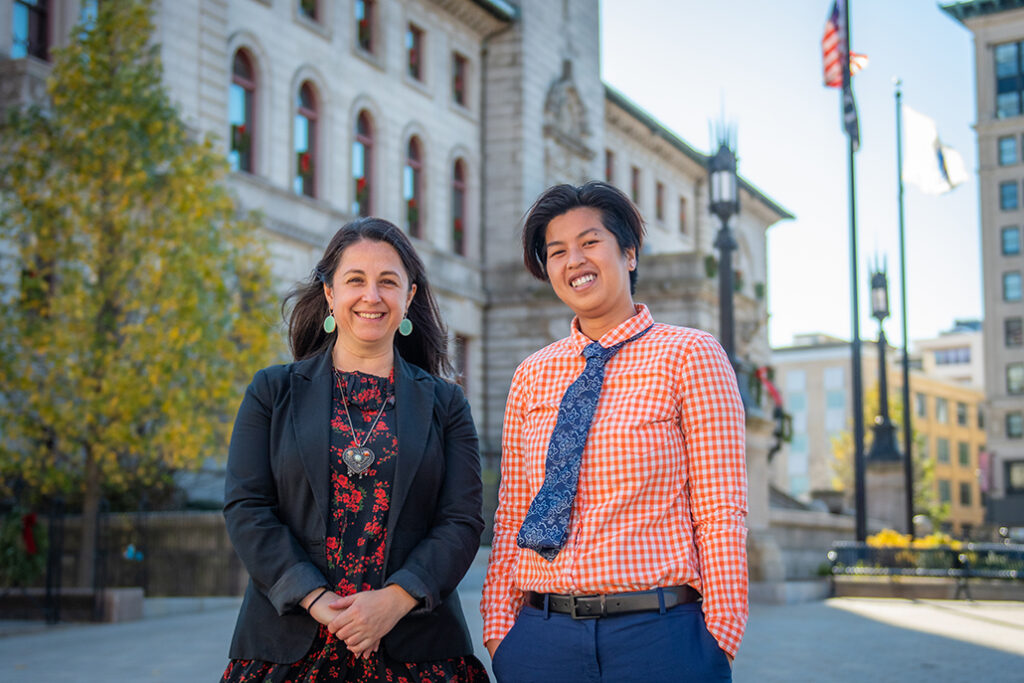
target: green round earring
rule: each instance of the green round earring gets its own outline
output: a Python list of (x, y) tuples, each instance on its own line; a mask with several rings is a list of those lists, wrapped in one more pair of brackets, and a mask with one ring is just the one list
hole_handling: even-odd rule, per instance
[(336, 322), (332, 310), (325, 319), (323, 323), (323, 328), (326, 333), (330, 334), (334, 332), (336, 328)]
[(406, 316), (401, 322), (398, 328), (398, 332), (403, 336), (409, 336), (413, 329), (413, 323)]

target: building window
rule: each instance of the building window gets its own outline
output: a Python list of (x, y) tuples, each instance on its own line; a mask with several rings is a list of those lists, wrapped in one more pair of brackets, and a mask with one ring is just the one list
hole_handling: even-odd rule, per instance
[(936, 417), (936, 421), (943, 424), (948, 424), (949, 422), (948, 403), (946, 398), (935, 398)]
[(938, 480), (939, 502), (947, 504), (951, 502), (951, 482), (948, 480)]
[(1011, 317), (1004, 320), (1004, 339), (1006, 348), (1018, 348), (1024, 346), (1024, 322), (1021, 317)]
[(307, 82), (300, 87), (297, 99), (294, 127), (294, 150), (296, 158), (296, 166), (293, 187), (295, 193), (311, 197), (315, 197), (316, 177), (318, 169), (318, 160), (316, 150), (317, 140), (318, 110), (315, 92), (311, 83)]
[(230, 150), (228, 157), (231, 170), (253, 173), (253, 153), (252, 144), (254, 129), (254, 109), (256, 82), (251, 60), (245, 50), (238, 50), (233, 59), (232, 80), (229, 91)]
[(455, 380), (462, 388), (464, 392), (468, 392), (469, 366), (469, 340), (466, 336), (457, 334), (454, 338), (453, 351), (453, 358), (456, 375)]
[(1024, 394), (1024, 363), (1017, 362), (1008, 364), (1006, 369), (1007, 385), (1007, 392), (1010, 394)]
[(452, 180), (452, 243), (454, 252), (464, 256), (466, 252), (466, 241), (465, 226), (467, 185), (465, 163), (462, 159), (457, 159), (454, 164)]
[(376, 15), (376, 4), (375, 0), (355, 0), (355, 15), (357, 35), (357, 44), (359, 48), (368, 53), (373, 53), (375, 47), (374, 42), (374, 38)]
[(923, 393), (917, 392), (915, 395), (915, 400), (916, 416), (922, 418), (927, 418), (927, 398)]
[(635, 166), (631, 166), (631, 178), (630, 195), (634, 204), (639, 204), (640, 186), (640, 169)]
[(468, 68), (468, 62), (467, 58), (457, 52), (453, 54), (452, 65), (452, 93), (453, 101), (457, 104), (464, 107), (468, 106), (467, 86)]
[(1015, 136), (1007, 136), (998, 138), (998, 151), (999, 165), (1012, 165), (1017, 163), (1017, 142)]
[(968, 405), (962, 402), (957, 402), (956, 406), (957, 422), (958, 426), (968, 426)]
[(1017, 226), (1001, 228), (1001, 247), (1003, 255), (1016, 255), (1020, 254), (1020, 232)]
[(664, 220), (664, 186), (662, 182), (658, 181), (656, 185), (655, 210), (656, 218), (659, 222)]
[(406, 51), (407, 71), (409, 76), (418, 81), (423, 81), (423, 65), (422, 67), (423, 54), (424, 32), (416, 25), (409, 23), (406, 34)]
[(950, 444), (948, 439), (940, 437), (936, 439), (936, 458), (938, 463), (944, 464), (948, 464), (951, 462), (950, 457)]
[(968, 507), (972, 505), (972, 487), (970, 482), (960, 482), (959, 487), (959, 502), (961, 507)]
[(48, 60), (48, 50), (49, 46), (48, 35), (49, 29), (47, 0), (15, 0), (13, 10), (13, 40), (10, 56), (15, 59), (32, 56), (42, 60)]
[(962, 467), (970, 467), (970, 459), (969, 444), (965, 442), (958, 442), (958, 464)]
[(320, 21), (319, 3), (318, 0), (299, 0), (299, 14), (308, 19), (314, 21)]
[(1019, 271), (1011, 271), (1003, 274), (1003, 300), (1008, 302), (1019, 301), (1022, 299), (1021, 274)]
[(1024, 413), (1018, 411), (1007, 413), (1005, 420), (1006, 437), (1016, 439), (1024, 438)]
[(1019, 207), (1018, 190), (1018, 183), (1014, 181), (1001, 182), (999, 186), (1000, 198), (1000, 208), (1004, 211), (1015, 210)]
[(996, 118), (1003, 118), (1021, 115), (1021, 94), (1024, 89), (1024, 79), (1021, 72), (1021, 63), (1019, 58), (1020, 44), (1015, 42), (997, 45), (994, 50), (996, 73)]
[(79, 19), (82, 25), (88, 29), (92, 29), (95, 25), (98, 15), (98, 6), (99, 0), (82, 0)]
[(614, 168), (615, 154), (610, 150), (605, 150), (605, 181), (610, 184), (614, 184)]
[(970, 363), (971, 358), (970, 347), (952, 347), (954, 348), (939, 349), (934, 352), (934, 356), (936, 365), (946, 365), (965, 364)]
[(1024, 493), (1024, 460), (1014, 460), (1005, 462), (1005, 483), (1006, 493), (1013, 494)]
[(979, 404), (976, 408), (977, 416), (977, 429), (984, 430), (985, 426), (984, 412), (982, 407)]
[(352, 151), (352, 174), (354, 191), (352, 209), (352, 213), (357, 216), (369, 216), (371, 212), (372, 200), (373, 146), (373, 125), (369, 114), (364, 110), (357, 118), (355, 134)]
[(403, 171), (403, 199), (405, 203), (406, 230), (410, 236), (421, 238), (422, 234), (421, 212), (422, 206), (422, 170), (423, 166), (422, 145), (418, 137), (413, 136), (408, 141), (406, 161)]
[(679, 213), (678, 218), (679, 232), (682, 234), (686, 234), (687, 230), (687, 201), (685, 197), (679, 197)]

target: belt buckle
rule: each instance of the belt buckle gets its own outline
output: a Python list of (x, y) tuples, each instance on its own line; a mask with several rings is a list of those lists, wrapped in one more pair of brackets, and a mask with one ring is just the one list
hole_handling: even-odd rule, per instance
[[(605, 594), (599, 595), (579, 596), (571, 595), (571, 617), (575, 620), (580, 620), (597, 619), (604, 615), (606, 607), (605, 600)], [(598, 597), (600, 605), (600, 611), (596, 614), (590, 614), (582, 615), (577, 613), (577, 608), (581, 599), (592, 599)]]

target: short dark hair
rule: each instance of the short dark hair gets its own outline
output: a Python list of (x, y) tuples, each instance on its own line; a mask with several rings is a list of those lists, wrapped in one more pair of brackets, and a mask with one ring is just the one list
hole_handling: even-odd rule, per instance
[[(546, 230), (551, 221), (575, 208), (592, 208), (600, 212), (603, 226), (613, 234), (621, 250), (634, 249), (637, 262), (645, 233), (644, 221), (638, 209), (625, 193), (609, 183), (598, 181), (591, 181), (579, 186), (561, 184), (550, 187), (541, 194), (527, 213), (523, 230), (523, 258), (527, 270), (539, 280), (548, 281), (546, 266)], [(630, 272), (630, 291), (634, 294), (638, 275), (638, 266)]]
[(282, 305), (283, 313), (291, 300), (296, 302), (287, 316), (289, 328), (289, 340), (295, 361), (322, 354), (335, 343), (335, 333), (325, 333), (322, 322), (331, 312), (323, 293), (323, 284), (330, 286), (343, 253), (349, 246), (365, 240), (385, 243), (393, 247), (398, 254), (416, 293), (406, 315), (413, 324), (413, 332), (408, 336), (395, 335), (395, 347), (403, 359), (420, 367), (433, 375), (448, 376), (452, 371), (447, 352), (447, 334), (427, 279), (424, 265), (408, 238), (398, 227), (386, 220), (374, 217), (363, 217), (341, 227), (330, 241), (310, 277), (290, 292)]

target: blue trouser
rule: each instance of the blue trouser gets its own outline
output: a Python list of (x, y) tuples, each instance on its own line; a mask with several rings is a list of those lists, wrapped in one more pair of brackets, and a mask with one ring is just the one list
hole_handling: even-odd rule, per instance
[(678, 682), (731, 681), (731, 667), (726, 656), (706, 627), (700, 603), (686, 603), (661, 612), (653, 611), (603, 617), (599, 619), (575, 620), (569, 615), (524, 606), (514, 626), (502, 641), (493, 658), (492, 670), (499, 683), (522, 683), (563, 682), (567, 683), (641, 681), (647, 683)]

